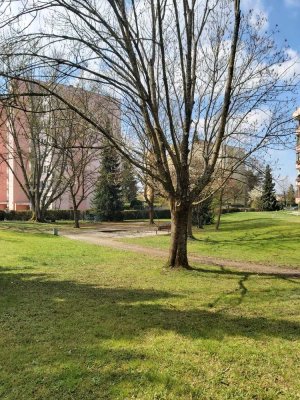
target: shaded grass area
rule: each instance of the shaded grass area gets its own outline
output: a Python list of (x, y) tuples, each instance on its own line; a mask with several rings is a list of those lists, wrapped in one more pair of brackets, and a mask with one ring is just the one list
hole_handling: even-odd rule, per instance
[[(40, 223), (28, 221), (0, 221), (0, 230), (9, 231), (7, 230), (25, 232), (39, 233), (43, 233), (48, 232), (55, 228), (67, 230), (73, 230), (74, 221), (58, 221), (54, 223), (49, 222), (45, 223)], [(82, 224), (82, 228), (92, 225), (85, 221)]]
[[(0, 221), (0, 230), (9, 231), (25, 232), (38, 233), (50, 233), (55, 227), (60, 231), (78, 233), (79, 229), (74, 228), (74, 221), (63, 220), (59, 220), (54, 223), (49, 222), (45, 223), (40, 223), (28, 221)], [(147, 220), (140, 220), (136, 219), (134, 220), (125, 220), (121, 222), (100, 222), (80, 221), (80, 230), (83, 231), (95, 230), (105, 228), (110, 226), (119, 227), (127, 227), (139, 225), (144, 226), (148, 226)]]
[(250, 274), (203, 266), (195, 271), (166, 271), (161, 268), (162, 262), (149, 259), (142, 255), (118, 251), (42, 234), (19, 233), (2, 231), (0, 235), (1, 256), (0, 285), (0, 398), (8, 400), (37, 399), (220, 399), (296, 399), (300, 391), (299, 341), (300, 337), (300, 281), (269, 276), (260, 277)]
[[(38, 233), (47, 233), (51, 232), (56, 227), (59, 231), (70, 232), (79, 232), (79, 229), (74, 228), (74, 221), (63, 220), (59, 220), (54, 223), (50, 222), (42, 223), (33, 222), (29, 221), (0, 221), (0, 230), (9, 231), (25, 232)], [(80, 222), (80, 230), (84, 231), (89, 230), (95, 230), (103, 228), (103, 226), (111, 225), (126, 226), (135, 221), (126, 221), (119, 223), (113, 223), (107, 222), (103, 223), (99, 222), (81, 221)]]
[[(190, 241), (188, 246), (190, 254), (213, 256), (234, 260), (238, 260), (260, 262), (273, 265), (284, 265), (300, 267), (300, 216), (290, 214), (283, 212), (274, 212), (246, 213), (239, 213), (229, 214), (222, 216), (222, 223), (219, 231), (215, 231), (214, 226), (209, 226), (202, 230), (194, 229), (196, 241)], [(128, 242), (135, 243), (149, 247), (162, 248), (168, 248), (169, 244), (169, 236), (165, 236), (125, 239), (121, 240)]]

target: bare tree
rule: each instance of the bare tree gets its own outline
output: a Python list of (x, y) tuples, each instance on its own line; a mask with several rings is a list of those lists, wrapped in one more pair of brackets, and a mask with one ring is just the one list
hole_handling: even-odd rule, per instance
[(20, 91), (30, 93), (30, 84), (26, 84), (15, 81), (10, 84), (10, 93), (14, 94), (14, 100), (7, 103), (2, 103), (1, 114), (2, 127), (0, 140), (6, 152), (0, 152), (0, 159), (5, 163), (29, 201), (32, 211), (32, 221), (44, 222), (45, 212), (51, 204), (63, 194), (68, 184), (65, 175), (67, 160), (66, 153), (53, 145), (60, 142), (62, 147), (66, 136), (62, 137), (61, 122), (56, 113), (57, 105), (56, 99), (49, 96), (34, 96), (18, 97)]
[[(65, 177), (68, 183), (67, 192), (70, 196), (74, 213), (74, 227), (79, 229), (79, 210), (84, 201), (88, 200), (94, 191), (98, 179), (100, 162), (100, 151), (98, 148), (102, 141), (98, 131), (96, 131), (84, 120), (73, 111), (68, 109), (61, 111), (63, 119), (63, 132), (68, 138), (68, 143), (62, 149), (65, 153), (67, 165), (65, 173)], [(80, 105), (81, 110), (88, 109), (90, 98), (88, 91), (79, 90), (80, 95), (77, 99), (77, 104)], [(103, 118), (102, 112), (98, 111), (99, 118)], [(73, 94), (79, 93), (75, 90)], [(95, 145), (96, 149), (93, 148)]]
[[(240, 0), (142, 0), (114, 0), (99, 2), (92, 0), (54, 0), (47, 2), (37, 0), (31, 4), (27, 1), (15, 16), (7, 18), (4, 24), (23, 23), (22, 29), (3, 42), (2, 76), (17, 76), (10, 66), (8, 60), (28, 55), (35, 58), (35, 66), (40, 72), (45, 64), (60, 72), (67, 82), (78, 80), (78, 71), (82, 72), (80, 79), (101, 83), (104, 89), (113, 96), (122, 113), (114, 116), (121, 119), (123, 136), (118, 138), (112, 136), (105, 126), (90, 113), (83, 112), (58, 91), (49, 89), (46, 83), (46, 76), (40, 80), (40, 85), (58, 98), (107, 137), (124, 157), (162, 186), (169, 199), (172, 218), (171, 244), (168, 264), (172, 267), (188, 267), (187, 248), (187, 220), (191, 204), (199, 199), (213, 179), (221, 148), (224, 143), (243, 148), (245, 159), (259, 149), (286, 136), (292, 129), (288, 115), (292, 106), (288, 101), (294, 88), (294, 77), (290, 77), (291, 63), (287, 63), (287, 53), (276, 48), (272, 34), (264, 33), (263, 27), (264, 21), (258, 18), (255, 24), (252, 15), (241, 15)], [(190, 173), (195, 138), (203, 141), (202, 161), (197, 178), (191, 182)], [(42, 15), (46, 12), (48, 21), (53, 17), (56, 22), (55, 32), (50, 23), (46, 29), (38, 29), (29, 22), (31, 16)], [(145, 146), (153, 161), (150, 167), (143, 157)], [(32, 42), (37, 43), (38, 39), (40, 44), (38, 49), (32, 50)], [(63, 56), (57, 56), (57, 46)]]
[(74, 215), (74, 227), (79, 229), (79, 209), (82, 203), (90, 197), (95, 190), (95, 188), (99, 172), (97, 167), (100, 165), (100, 158), (99, 151), (89, 148), (92, 144), (88, 135), (83, 137), (77, 135), (76, 142), (79, 147), (78, 149), (70, 148), (66, 149), (67, 162), (66, 175), (68, 182), (68, 188), (67, 192), (69, 193), (72, 200)]

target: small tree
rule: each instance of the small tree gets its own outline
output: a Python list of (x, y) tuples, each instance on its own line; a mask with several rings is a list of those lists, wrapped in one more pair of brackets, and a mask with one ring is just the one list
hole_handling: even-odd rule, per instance
[(288, 206), (293, 206), (295, 203), (295, 199), (296, 195), (295, 192), (294, 187), (291, 183), (286, 194), (286, 201)]
[(102, 220), (107, 221), (119, 221), (123, 219), (122, 210), (123, 210), (122, 191), (120, 167), (120, 160), (116, 151), (111, 145), (107, 145), (102, 152), (100, 175), (97, 183), (94, 204), (97, 216)]
[(262, 196), (262, 210), (265, 211), (273, 211), (278, 209), (278, 206), (275, 194), (275, 184), (273, 181), (273, 179), (270, 166), (268, 164), (266, 167), (263, 185)]
[(262, 209), (262, 189), (258, 186), (254, 187), (249, 193), (250, 201), (250, 206), (255, 209), (261, 211)]

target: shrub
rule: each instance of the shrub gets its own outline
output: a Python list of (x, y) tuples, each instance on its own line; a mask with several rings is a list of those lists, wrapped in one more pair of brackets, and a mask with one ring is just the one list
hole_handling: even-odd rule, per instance
[(142, 201), (137, 199), (133, 199), (130, 203), (130, 209), (139, 210), (143, 210), (144, 208), (144, 202)]
[[(147, 209), (143, 209), (145, 210), (125, 210), (123, 211), (124, 219), (127, 220), (142, 219), (146, 219), (149, 217), (149, 213)], [(156, 210), (154, 211), (155, 217), (155, 219), (170, 219), (171, 217), (170, 210), (166, 209), (162, 209), (164, 210)]]
[[(26, 211), (6, 211), (0, 210), (0, 221), (6, 220), (13, 221), (27, 221), (31, 219), (32, 213), (30, 210)], [(46, 221), (74, 220), (74, 210), (46, 210), (45, 217)], [(128, 220), (143, 219), (148, 219), (149, 215), (147, 209), (137, 210), (131, 209), (122, 211), (120, 217), (120, 221), (124, 219)], [(93, 210), (89, 210), (85, 211), (78, 211), (81, 219), (97, 221), (97, 216)], [(155, 210), (155, 219), (170, 219), (171, 217), (170, 210), (166, 209)]]
[(5, 218), (5, 212), (2, 210), (0, 210), (0, 221), (3, 221)]
[(27, 221), (31, 219), (32, 213), (31, 211), (18, 211), (12, 210), (10, 211), (5, 211), (4, 214), (5, 214), (4, 219), (10, 221)]
[[(30, 220), (32, 216), (32, 212), (30, 210), (26, 211), (17, 211), (13, 210), (9, 211), (4, 211), (0, 210), (0, 220), (17, 221), (26, 221)], [(48, 220), (52, 221), (59, 220), (73, 220), (74, 218), (74, 211), (72, 210), (47, 210), (45, 214), (45, 219)], [(82, 211), (81, 213), (80, 211), (80, 219), (82, 219), (83, 215)]]
[[(74, 211), (72, 210), (47, 210), (45, 216), (46, 220), (52, 220), (50, 221), (61, 220), (73, 220), (74, 218)], [(80, 219), (82, 218), (82, 213), (80, 212), (79, 220)]]

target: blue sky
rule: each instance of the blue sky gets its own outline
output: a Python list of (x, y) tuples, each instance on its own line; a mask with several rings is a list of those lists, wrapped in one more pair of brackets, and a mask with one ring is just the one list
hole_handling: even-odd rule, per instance
[[(242, 0), (251, 7), (259, 10), (265, 13), (269, 21), (269, 29), (274, 28), (277, 23), (280, 31), (278, 37), (279, 42), (283, 43), (285, 39), (286, 39), (290, 47), (298, 53), (300, 54), (300, 0)], [(273, 162), (277, 162), (274, 168), (274, 175), (283, 177), (287, 175), (293, 184), (296, 176), (295, 163), (295, 150), (285, 150), (272, 153)], [(299, 108), (300, 106), (300, 96), (299, 98)]]

